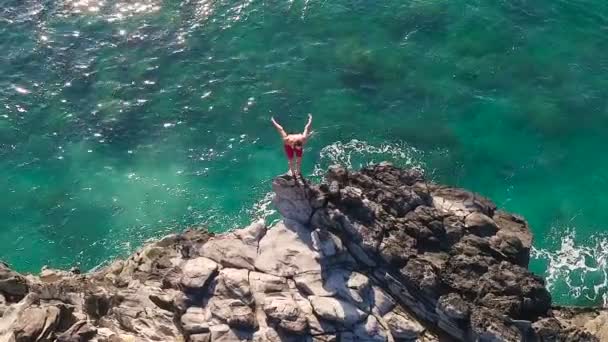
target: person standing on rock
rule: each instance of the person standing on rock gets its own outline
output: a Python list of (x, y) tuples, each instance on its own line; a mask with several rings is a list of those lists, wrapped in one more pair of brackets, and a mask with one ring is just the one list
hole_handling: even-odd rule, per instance
[[(271, 120), (273, 124), (281, 136), (283, 142), (286, 155), (288, 159), (289, 169), (292, 176), (297, 178), (298, 174), (301, 178), (301, 166), (303, 154), (303, 148), (312, 132), (311, 130), (312, 124), (312, 115), (308, 114), (308, 120), (303, 133), (291, 134), (287, 134), (282, 126), (272, 117)], [(296, 157), (294, 164), (294, 156)]]

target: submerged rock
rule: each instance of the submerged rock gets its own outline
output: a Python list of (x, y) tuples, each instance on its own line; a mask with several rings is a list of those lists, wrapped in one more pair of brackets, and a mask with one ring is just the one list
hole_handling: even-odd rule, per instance
[(274, 203), (284, 219), (269, 229), (261, 220), (243, 229), (215, 236), (203, 230), (192, 230), (169, 236), (146, 246), (129, 258), (87, 274), (44, 269), (40, 276), (22, 276), (0, 262), (0, 341), (300, 341), (304, 342), (355, 341), (599, 341), (608, 339), (608, 312), (597, 309), (551, 308), (551, 299), (542, 279), (527, 271), (532, 236), (524, 219), (500, 210), (489, 200), (467, 191), (426, 182), (421, 170), (404, 170), (382, 163), (354, 173), (338, 166), (329, 169), (326, 184), (303, 185), (286, 175), (273, 181)]

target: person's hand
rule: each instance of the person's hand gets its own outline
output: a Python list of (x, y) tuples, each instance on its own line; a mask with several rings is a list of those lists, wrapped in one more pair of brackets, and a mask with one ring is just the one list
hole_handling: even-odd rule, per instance
[(312, 120), (312, 114), (309, 113), (308, 116), (309, 120)]

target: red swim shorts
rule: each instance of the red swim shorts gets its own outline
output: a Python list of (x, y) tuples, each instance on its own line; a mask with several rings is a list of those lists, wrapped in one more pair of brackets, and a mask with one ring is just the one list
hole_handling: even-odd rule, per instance
[(284, 145), (285, 152), (287, 156), (290, 160), (294, 158), (294, 153), (298, 158), (302, 158), (303, 153), (303, 149), (296, 149), (289, 145)]

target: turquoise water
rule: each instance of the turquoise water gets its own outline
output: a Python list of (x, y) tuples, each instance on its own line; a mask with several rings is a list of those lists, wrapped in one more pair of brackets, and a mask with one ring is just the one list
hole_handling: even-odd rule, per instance
[(287, 170), (280, 143), (268, 120), (272, 113), (291, 131), (302, 130), (307, 113), (313, 113), (315, 134), (306, 151), (304, 170), (313, 176), (333, 162), (355, 167), (385, 158), (399, 165), (420, 165), (437, 181), (470, 188), (492, 198), (497, 204), (527, 217), (536, 236), (532, 269), (548, 278), (557, 303), (596, 304), (606, 300), (608, 263), (608, 157), (605, 152), (608, 123), (608, 2), (596, 0), (476, 1), (468, 0), (352, 1), (104, 0), (68, 0), (50, 1), (4, 0), (0, 9), (0, 216), (0, 257), (22, 271), (37, 271), (44, 265), (90, 269), (112, 257), (128, 254), (148, 239), (195, 225), (221, 231), (245, 224), (254, 217), (271, 215), (268, 193), (271, 177)]

